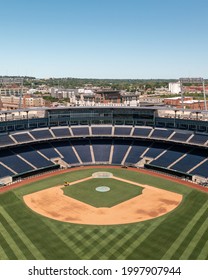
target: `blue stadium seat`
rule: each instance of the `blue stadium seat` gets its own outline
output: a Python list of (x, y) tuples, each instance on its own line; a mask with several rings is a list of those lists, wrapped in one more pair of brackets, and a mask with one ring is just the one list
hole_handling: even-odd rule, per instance
[(114, 133), (114, 135), (130, 135), (132, 128), (133, 127), (127, 127), (123, 126), (119, 127), (115, 126)]
[(7, 149), (5, 150), (0, 151), (0, 162), (4, 163), (6, 165), (16, 172), (18, 173), (22, 173), (33, 170), (34, 168), (32, 167), (24, 161), (11, 151)]
[(52, 131), (56, 137), (67, 137), (71, 136), (71, 134), (68, 127), (59, 127), (55, 128), (51, 128)]
[(191, 174), (206, 177), (204, 178), (208, 178), (208, 160), (206, 161), (199, 166), (195, 168), (195, 169), (190, 172)]
[(208, 135), (204, 135), (196, 134), (189, 140), (189, 143), (192, 143), (204, 145), (208, 140)]
[(154, 133), (152, 133), (150, 138), (166, 139), (174, 132), (171, 130), (163, 129), (155, 128), (153, 132)]
[(171, 169), (180, 171), (184, 172), (188, 172), (189, 170), (193, 168), (206, 158), (207, 158), (208, 154), (208, 152), (205, 151), (201, 149), (195, 148), (197, 149), (195, 149), (191, 151), (183, 158), (171, 167)]
[(134, 141), (132, 145), (132, 147), (125, 161), (126, 163), (131, 164), (129, 163), (135, 164), (139, 161), (141, 160), (141, 156), (148, 147), (149, 147), (150, 143), (151, 142), (145, 141)]
[(35, 151), (31, 146), (28, 146), (24, 145), (26, 146), (15, 147), (10, 150), (15, 153), (20, 155), (30, 163), (36, 167), (37, 168), (42, 168), (54, 165), (52, 162), (46, 159)]
[(114, 140), (114, 144), (113, 142), (114, 147), (112, 161), (113, 164), (121, 164), (128, 149), (132, 142), (132, 140), (124, 140), (120, 139), (118, 140)]
[(30, 142), (35, 140), (26, 132), (23, 133), (13, 134), (12, 133), (13, 138), (19, 143)]
[(92, 139), (91, 142), (93, 148), (95, 160), (95, 162), (109, 162), (110, 153), (112, 142), (112, 140), (110, 139), (99, 139), (101, 140)]
[(111, 135), (112, 131), (112, 126), (100, 126), (102, 127), (98, 126), (97, 127), (95, 126), (90, 128), (93, 130), (92, 131), (92, 135)]
[(63, 158), (64, 161), (69, 164), (78, 164), (79, 162), (79, 161), (72, 148), (69, 141), (57, 141), (55, 142), (51, 142), (52, 146), (54, 147), (62, 154)]
[(188, 138), (192, 135), (192, 133), (184, 132), (175, 132), (175, 134), (169, 139), (171, 140), (181, 142), (186, 142)]
[(178, 159), (183, 155), (191, 150), (191, 148), (184, 146), (179, 146), (175, 145), (168, 150), (158, 158), (157, 159), (152, 161), (151, 164), (156, 166), (163, 167), (167, 167)]
[(36, 150), (40, 152), (44, 155), (49, 159), (54, 158), (60, 158), (60, 156), (55, 150), (50, 143), (37, 143), (39, 144), (35, 144), (31, 146)]
[(145, 157), (154, 158), (155, 158), (165, 150), (171, 147), (171, 145), (166, 143), (154, 142), (156, 143), (153, 143), (150, 147), (149, 145), (149, 149), (144, 155)]
[(92, 163), (92, 159), (90, 149), (90, 144), (88, 140), (81, 140), (77, 141), (75, 140), (73, 141), (72, 139), (71, 144), (73, 145), (77, 152), (79, 156), (83, 163)]
[(147, 137), (150, 133), (152, 130), (152, 128), (139, 127), (135, 127), (133, 134), (133, 136)]
[(36, 130), (30, 131), (31, 135), (38, 140), (41, 139), (49, 139), (53, 138), (53, 137), (48, 128), (46, 129)]
[(77, 136), (82, 136), (89, 135), (89, 127), (85, 127), (79, 126), (81, 127), (71, 127), (72, 130), (74, 135)]
[(8, 136), (10, 135), (4, 134), (0, 134), (0, 146), (6, 146), (11, 145), (16, 143)]
[(0, 163), (0, 178), (3, 178), (9, 176), (15, 175), (16, 174), (10, 171), (10, 170), (5, 167)]

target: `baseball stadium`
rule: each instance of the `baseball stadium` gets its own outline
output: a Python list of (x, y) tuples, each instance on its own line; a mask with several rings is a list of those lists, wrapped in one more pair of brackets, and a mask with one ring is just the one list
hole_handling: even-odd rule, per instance
[(103, 106), (92, 106), (22, 109), (11, 111), (1, 111), (0, 117), (0, 260), (179, 260), (208, 260), (208, 254), (208, 142), (208, 113), (204, 111), (151, 106), (147, 107), (138, 107), (101, 105)]

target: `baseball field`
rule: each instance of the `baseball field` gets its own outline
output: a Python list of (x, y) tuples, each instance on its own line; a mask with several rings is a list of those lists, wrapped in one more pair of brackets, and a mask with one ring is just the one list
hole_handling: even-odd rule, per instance
[(59, 259), (86, 260), (105, 260), (147, 259), (208, 260), (208, 193), (190, 186), (184, 182), (166, 177), (155, 176), (132, 168), (125, 169), (121, 168), (103, 167), (86, 168), (81, 167), (62, 172), (27, 180), (3, 191), (0, 194), (0, 259), (5, 260)]

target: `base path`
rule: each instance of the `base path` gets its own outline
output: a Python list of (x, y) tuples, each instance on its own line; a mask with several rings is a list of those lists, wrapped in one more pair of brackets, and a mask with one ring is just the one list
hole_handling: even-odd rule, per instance
[[(182, 200), (182, 195), (147, 185), (138, 184), (134, 182), (116, 177), (112, 177), (115, 179), (143, 187), (144, 189), (141, 195), (135, 197), (110, 208), (97, 208), (85, 203), (79, 201), (63, 194), (62, 186), (58, 186), (27, 195), (23, 197), (25, 203), (34, 211), (42, 215), (56, 220), (78, 224), (99, 225), (103, 225), (124, 224), (133, 223), (155, 218), (163, 215), (171, 211), (177, 207)], [(75, 184), (83, 180), (70, 183)], [(88, 176), (85, 180), (89, 180)]]

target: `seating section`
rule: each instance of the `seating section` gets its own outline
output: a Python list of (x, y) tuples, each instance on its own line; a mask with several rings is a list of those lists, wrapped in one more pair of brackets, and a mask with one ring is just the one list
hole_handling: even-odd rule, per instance
[(122, 140), (118, 139), (120, 140), (115, 140), (113, 144), (114, 148), (112, 160), (113, 165), (114, 164), (121, 164), (124, 157), (128, 149), (132, 142), (131, 140), (127, 141), (128, 140)]
[(51, 128), (52, 131), (57, 138), (62, 137), (67, 137), (71, 136), (71, 134), (68, 127), (58, 127), (56, 128)]
[(30, 142), (35, 140), (26, 132), (23, 133), (13, 134), (12, 133), (13, 138), (19, 143)]
[(32, 145), (33, 148), (38, 151), (44, 155), (49, 159), (56, 158), (60, 158), (60, 156), (55, 150), (53, 146), (49, 143), (48, 143), (44, 142), (46, 143), (41, 143)]
[(151, 138), (166, 139), (174, 132), (172, 130), (162, 129), (156, 129), (158, 128), (154, 129), (153, 133), (151, 134)]
[(36, 130), (30, 131), (31, 135), (38, 140), (41, 139), (49, 139), (53, 138), (52, 134), (50, 133), (49, 129), (43, 129), (41, 130)]
[(7, 135), (0, 135), (0, 146), (8, 146), (16, 143), (8, 136), (10, 135), (5, 134)]
[(207, 158), (208, 154), (208, 152), (201, 149), (195, 148), (197, 149), (195, 149), (191, 151), (184, 157), (182, 159), (172, 166), (171, 165), (171, 169), (184, 172), (185, 173), (192, 169), (193, 168), (205, 159)]
[(181, 142), (186, 142), (191, 135), (192, 135), (191, 133), (175, 132), (174, 135), (169, 139), (171, 140)]
[(208, 136), (206, 135), (195, 134), (189, 141), (189, 143), (191, 143), (203, 145), (208, 141)]
[(158, 156), (164, 151), (170, 148), (171, 146), (171, 144), (156, 142), (155, 143), (151, 143), (151, 146), (150, 144), (149, 148), (144, 155), (146, 157), (152, 158), (156, 158)]
[(0, 178), (3, 178), (9, 176), (15, 175), (15, 173), (10, 171), (10, 170), (5, 167), (0, 163)]
[(99, 163), (104, 162), (109, 163), (110, 153), (111, 149), (112, 141), (111, 139), (92, 139), (91, 142), (94, 154), (95, 162)]
[(83, 136), (88, 135), (89, 135), (89, 127), (83, 127), (79, 126), (81, 127), (73, 127), (71, 128), (73, 132), (74, 135), (77, 136), (82, 136), (83, 134)]
[(11, 150), (12, 152), (19, 155), (27, 161), (33, 165), (37, 168), (39, 169), (40, 168), (48, 167), (54, 165), (52, 162), (46, 159), (42, 156), (30, 146), (25, 146), (27, 145), (19, 147), (11, 148)]
[(92, 133), (92, 135), (111, 135), (112, 131), (112, 126), (105, 126), (101, 127), (97, 126), (98, 127), (91, 127)]
[(166, 167), (166, 168), (173, 163), (182, 156), (189, 151), (191, 149), (185, 146), (184, 147), (180, 146), (174, 146), (172, 147), (160, 156), (155, 160), (152, 161), (151, 164), (154, 165), (162, 167)]
[(134, 141), (132, 145), (131, 149), (125, 161), (125, 163), (130, 164), (135, 164), (141, 160), (142, 159), (141, 156), (149, 146), (150, 144), (150, 142), (140, 141)]
[[(10, 135), (5, 133), (0, 136), (0, 178), (7, 176), (12, 176), (46, 168), (54, 168), (53, 158), (60, 158), (70, 166), (74, 166), (82, 164), (91, 164), (95, 163), (120, 165), (122, 164), (131, 165), (135, 165), (141, 160), (145, 158), (150, 158), (150, 165), (167, 169), (171, 173), (175, 171), (193, 175), (208, 177), (208, 148), (199, 146), (205, 144), (208, 140), (208, 136), (204, 134), (193, 134), (193, 132), (184, 132), (179, 130), (156, 128), (136, 126), (133, 131), (133, 139), (129, 138), (133, 127), (117, 125), (114, 128), (110, 125), (98, 126), (100, 125), (93, 125), (90, 130), (88, 126), (59, 127), (39, 129), (35, 129), (30, 131), (15, 132)], [(54, 134), (56, 138), (66, 138), (64, 139), (54, 139)], [(111, 137), (113, 130), (115, 137)], [(90, 137), (90, 131), (92, 131), (92, 135)]]
[(152, 130), (152, 128), (137, 127), (135, 127), (133, 134), (133, 136), (144, 137), (148, 137), (150, 133)]
[(90, 150), (90, 144), (88, 140), (82, 140), (78, 141), (74, 140), (75, 141), (71, 141), (72, 146), (73, 145), (77, 152), (80, 158), (83, 163), (92, 163), (92, 158)]
[(0, 156), (0, 162), (8, 166), (17, 173), (22, 173), (33, 170), (34, 168), (30, 165), (20, 158), (18, 156), (8, 149), (1, 151)]
[(208, 160), (207, 160), (200, 165), (190, 172), (191, 174), (205, 177), (206, 178), (208, 178)]
[(114, 135), (130, 135), (132, 128), (133, 127), (128, 127), (122, 126), (124, 127), (115, 127), (114, 131)]
[(60, 153), (62, 156), (64, 161), (69, 164), (78, 164), (79, 162), (79, 161), (76, 155), (73, 150), (71, 145), (69, 141), (57, 141), (55, 142), (51, 142), (52, 146), (56, 148)]

